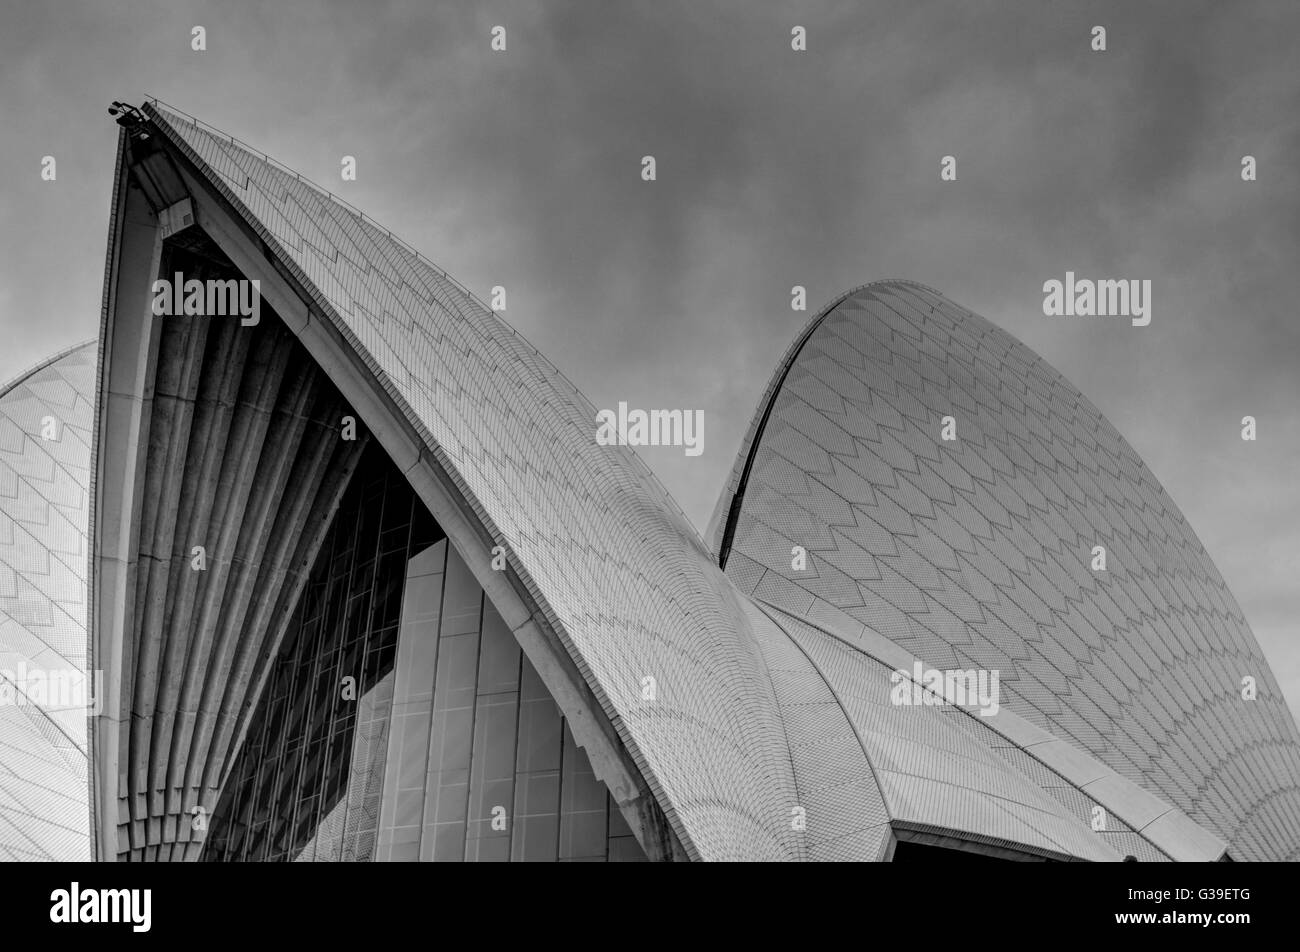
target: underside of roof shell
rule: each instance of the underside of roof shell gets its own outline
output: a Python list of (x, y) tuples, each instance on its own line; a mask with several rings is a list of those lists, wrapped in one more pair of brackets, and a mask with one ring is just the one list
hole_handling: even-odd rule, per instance
[[(262, 278), (262, 294), (319, 371), (342, 393), (445, 530), (540, 672), (618, 803), (646, 819), (638, 835), (662, 821), (666, 838), (650, 856), (702, 859), (886, 859), (906, 831), (953, 836), (1025, 857), (1068, 859), (1216, 859), (1224, 843), (1083, 752), (1015, 716), (988, 723), (969, 711), (930, 706), (902, 710), (888, 701), (892, 674), (909, 669), (914, 656), (811, 595), (803, 606), (777, 571), (747, 575), (740, 558), (724, 574), (686, 519), (632, 450), (596, 444), (594, 407), (508, 326), (442, 272), (367, 219), (262, 155), (160, 106), (148, 106), (153, 144), (135, 158), (123, 136), (106, 301), (96, 455), (92, 648), (117, 685), (92, 737), (100, 856), (110, 858), (127, 848), (113, 839), (120, 792), (128, 790), (125, 754), (136, 715), (117, 690), (136, 679), (136, 660), (122, 646), (130, 622), (122, 580), (148, 474), (132, 470), (132, 459), (144, 460), (140, 404), (158, 397), (155, 380), (184, 378), (183, 363), (157, 351), (157, 330), (136, 300), (152, 282), (163, 237), (157, 212), (183, 193), (187, 215), (246, 276)], [(1088, 827), (1098, 801), (1115, 815), (1104, 834)], [(817, 510), (802, 513), (796, 538), (820, 531)], [(493, 572), (490, 557), (498, 545), (508, 555), (509, 571)], [(167, 777), (188, 772), (180, 762), (146, 769)], [(151, 209), (127, 185), (144, 185)], [(851, 401), (853, 381), (838, 380)]]
[[(152, 125), (192, 202), (194, 219), (248, 276), (264, 275), (262, 294), (340, 389), (434, 514), (521, 640), (553, 638), (593, 699), (592, 710), (574, 718), (575, 733), (598, 719), (607, 725), (690, 858), (792, 859), (799, 851), (786, 815), (795, 790), (775, 702), (746, 618), (735, 610), (733, 587), (709, 557), (697, 534), (630, 449), (595, 444), (595, 409), (511, 329), (443, 274), (368, 220), (260, 156), (169, 112), (148, 107)], [(105, 372), (110, 379), (119, 363), (125, 379), (134, 360), (125, 349), (110, 356)], [(498, 545), (507, 553), (509, 573), (493, 572), (489, 553)], [(604, 776), (619, 801), (637, 796), (620, 778)], [(130, 528), (129, 515), (104, 511), (106, 521)], [(110, 611), (101, 618), (103, 634), (122, 621)], [(105, 442), (102, 464), (114, 470), (113, 445)], [(292, 292), (275, 297), (277, 280)], [(357, 366), (367, 379), (353, 386)], [(548, 682), (562, 707), (566, 698)]]

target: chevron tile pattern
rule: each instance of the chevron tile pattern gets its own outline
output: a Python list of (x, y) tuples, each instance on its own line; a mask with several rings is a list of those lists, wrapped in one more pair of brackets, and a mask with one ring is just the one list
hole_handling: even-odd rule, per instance
[(774, 691), (745, 618), (734, 610), (734, 587), (712, 561), (700, 537), (632, 450), (595, 443), (595, 408), (523, 339), (443, 274), (376, 226), (266, 159), (159, 106), (146, 107), (160, 128), (222, 193), (313, 294), (315, 307), (336, 325), (399, 403), (437, 461), (506, 556), (586, 679), (691, 857), (713, 859), (782, 859), (797, 855), (797, 835), (788, 822), (795, 786)]
[(88, 492), (96, 350), (92, 342), (63, 353), (0, 390), (0, 681), (5, 703), (0, 704), (0, 860), (81, 860), (89, 857), (85, 706), (70, 707), (24, 693), (33, 671), (83, 677), (86, 669), (86, 625)]
[[(474, 517), (506, 552), (538, 611), (565, 645), (692, 859), (880, 859), (888, 849), (890, 824), (904, 817), (918, 829), (952, 831), (1045, 854), (1094, 859), (1167, 858), (1144, 836), (1120, 822), (1108, 843), (1084, 826), (1091, 799), (998, 733), (956, 726), (939, 710), (903, 722), (867, 679), (890, 669), (838, 635), (847, 625), (861, 631), (886, 602), (858, 582), (884, 579), (887, 591), (935, 572), (1024, 542), (972, 530), (971, 544), (936, 564), (905, 513), (933, 514), (938, 483), (921, 479), (916, 455), (956, 480), (915, 435), (900, 436), (922, 416), (917, 398), (871, 403), (870, 385), (858, 376), (873, 342), (858, 334), (858, 358), (816, 392), (816, 410), (775, 424), (795, 442), (750, 484), (810, 501), (805, 507), (764, 495), (766, 522), (746, 518), (725, 575), (683, 515), (632, 450), (595, 444), (595, 408), (530, 346), (445, 274), (349, 207), (235, 141), (155, 104), (146, 110), (176, 151), (212, 184), (311, 298), (312, 309), (337, 328), (392, 396)], [(815, 581), (781, 572), (793, 538), (815, 553)], [(999, 375), (991, 373), (973, 396), (999, 408), (1007, 402)], [(857, 439), (887, 443), (861, 474), (837, 456), (861, 460)], [(886, 522), (859, 523), (851, 507), (890, 499)], [(980, 496), (1011, 505), (987, 466), (979, 470)], [(909, 622), (888, 632), (905, 649), (926, 647)], [(845, 495), (810, 489), (812, 474), (841, 478)], [(860, 541), (842, 545), (835, 532), (865, 527)], [(932, 376), (945, 353), (939, 343), (922, 370)], [(897, 617), (929, 607), (913, 596)], [(843, 425), (820, 420), (835, 405)], [(937, 600), (925, 619), (951, 610)], [(848, 553), (843, 566), (833, 565), (832, 550)], [(1015, 802), (1014, 808), (990, 806), (999, 796)], [(790, 822), (800, 809), (809, 826)]]
[[(852, 292), (818, 316), (787, 354), (769, 386), (711, 524), (710, 539), (741, 589), (811, 622), (881, 634), (934, 668), (998, 670), (1005, 704), (1043, 730), (1068, 741), (1225, 839), (1236, 859), (1300, 859), (1300, 735), (1247, 623), (1208, 555), (1171, 499), (1129, 445), (1070, 383), (1012, 336), (927, 288), (907, 282), (879, 282)], [(1249, 674), (1259, 683), (1258, 699), (1242, 700), (1241, 679)], [(1107, 549), (1106, 572), (1090, 569), (1095, 545)], [(941, 439), (941, 420), (955, 418), (957, 440)], [(808, 551), (804, 570), (791, 568), (795, 545)]]

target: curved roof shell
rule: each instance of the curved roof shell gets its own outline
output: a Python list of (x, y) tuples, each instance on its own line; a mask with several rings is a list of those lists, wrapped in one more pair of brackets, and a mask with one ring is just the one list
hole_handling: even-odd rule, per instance
[[(146, 426), (156, 381), (177, 376), (144, 301), (172, 213), (181, 207), (246, 277), (262, 279), (262, 295), (314, 363), (337, 387), (437, 519), (540, 673), (624, 813), (647, 819), (638, 836), (670, 834), (651, 855), (711, 859), (885, 859), (902, 836), (949, 836), (1018, 854), (1063, 859), (1217, 859), (1226, 845), (1154, 790), (1019, 703), (990, 717), (952, 706), (897, 707), (888, 694), (896, 673), (946, 659), (912, 631), (861, 622), (827, 580), (847, 592), (882, 575), (864, 538), (837, 569), (827, 553), (848, 505), (891, 494), (882, 468), (880, 493), (846, 475), (850, 495), (776, 507), (775, 528), (747, 515), (755, 495), (737, 494), (735, 545), (725, 570), (634, 451), (597, 444), (595, 409), (554, 367), (456, 282), (373, 222), (256, 151), (160, 105), (145, 107), (152, 142), (137, 155), (123, 134), (110, 245), (93, 463), (92, 566), (91, 664), (106, 668), (105, 711), (90, 734), (92, 815), (98, 857), (149, 853), (163, 805), (153, 777), (192, 776), (185, 764), (145, 765), (125, 757), (144, 718), (155, 716), (122, 686), (137, 680), (130, 579), (141, 549), (141, 486), (160, 471)], [(916, 410), (903, 396), (873, 404), (859, 358), (817, 395), (824, 414), (838, 401), (849, 442), (821, 423), (790, 461), (768, 463), (765, 448), (787, 422), (782, 395), (799, 385), (801, 355), (815, 352), (819, 318), (780, 369), (749, 438), (758, 466), (744, 453), (734, 481), (759, 488), (776, 465), (782, 490), (806, 492), (814, 475), (853, 470), (836, 456)], [(809, 546), (820, 582), (788, 575), (790, 539)], [(975, 399), (1007, 401), (1017, 382), (989, 377)], [(768, 529), (786, 531), (783, 558), (763, 564)], [(880, 527), (902, 553), (914, 537), (897, 521)], [(1103, 831), (1089, 825), (1099, 803), (1113, 818)], [(508, 557), (506, 573), (489, 567), (497, 547)], [(1003, 489), (973, 490), (980, 501), (1003, 498)], [(932, 510), (949, 497), (931, 479)], [(86, 604), (86, 575), (69, 590)], [(901, 456), (897, 479), (911, 479)], [(200, 639), (185, 651), (212, 650)]]
[(0, 389), (0, 681), (4, 698), (0, 713), (0, 857), (8, 859), (84, 860), (89, 857), (85, 705), (54, 688), (60, 678), (70, 687), (86, 685), (87, 524), (96, 349), (93, 342), (64, 351)]
[[(556, 634), (690, 857), (777, 859), (795, 855), (795, 836), (782, 816), (794, 789), (775, 699), (745, 617), (735, 610), (734, 590), (688, 522), (632, 450), (595, 443), (595, 408), (509, 326), (432, 265), (369, 220), (260, 155), (157, 105), (145, 111), (197, 176), (192, 187), (214, 191), (220, 202), (195, 194), (200, 224), (219, 203), (263, 243), (269, 257), (288, 272), (306, 301), (275, 307), (296, 334), (306, 322), (338, 336), (341, 352), (358, 359), (398, 415), (395, 425), (357, 408), (427, 501), (435, 479), (488, 549), (501, 545), (526, 597), (511, 627), (535, 623)], [(502, 583), (473, 551), (466, 556), (486, 587)], [(415, 444), (402, 447), (397, 426), (415, 435)]]
[[(918, 283), (885, 280), (849, 292), (815, 317), (777, 367), (711, 522), (710, 539), (728, 573), (748, 594), (856, 637), (876, 632), (935, 668), (997, 670), (1006, 706), (1174, 806), (1230, 843), (1233, 858), (1296, 859), (1300, 848), (1300, 739), (1286, 703), (1235, 600), (1185, 518), (1134, 450), (1079, 391), (1037, 355), (996, 326)], [(1241, 678), (1256, 678), (1259, 698), (1243, 700)], [(793, 546), (807, 549), (807, 569), (791, 569)], [(1106, 549), (1106, 571), (1092, 570), (1095, 545)], [(942, 438), (949, 417), (957, 439)]]

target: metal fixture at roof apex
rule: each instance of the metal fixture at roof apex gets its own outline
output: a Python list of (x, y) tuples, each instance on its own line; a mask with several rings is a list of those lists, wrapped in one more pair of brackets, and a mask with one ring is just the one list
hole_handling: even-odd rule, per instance
[(147, 118), (137, 107), (118, 101), (113, 101), (108, 108), (109, 115), (114, 117), (117, 124), (125, 128), (132, 137), (142, 140), (148, 139), (150, 135), (146, 130)]

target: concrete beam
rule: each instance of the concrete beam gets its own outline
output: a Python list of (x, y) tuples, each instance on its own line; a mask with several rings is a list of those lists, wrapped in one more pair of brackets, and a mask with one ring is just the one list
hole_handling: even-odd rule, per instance
[(88, 620), (90, 656), (88, 667), (104, 671), (102, 711), (90, 727), (93, 846), (96, 859), (115, 859), (118, 851), (119, 793), (125, 786), (120, 751), (132, 694), (122, 675), (133, 667), (132, 648), (140, 513), (158, 339), (157, 321), (152, 314), (152, 284), (159, 272), (162, 247), (160, 224), (141, 191), (129, 188), (124, 136), (119, 146), (119, 173), (109, 245), (105, 300), (100, 336), (102, 349), (93, 454), (95, 498), (90, 541), (92, 572), (91, 605)]
[[(271, 259), (251, 226), (235, 217), (217, 191), (182, 160), (178, 162), (184, 180), (194, 196), (197, 220), (247, 278), (260, 281), (264, 295), (286, 319), (286, 324), (328, 376), (392, 460), (407, 477), (419, 497), (456, 546), (478, 582), (496, 606), (574, 727), (575, 740), (584, 747), (598, 775), (620, 793), (619, 806), (649, 856), (668, 858), (660, 843), (668, 838), (681, 850), (681, 841), (662, 816), (641, 803), (654, 797), (580, 672), (514, 572), (498, 572), (491, 569), (491, 538), (390, 394), (378, 382), (373, 371), (326, 317), (319, 315), (304, 286), (294, 287)], [(664, 829), (647, 828), (652, 821), (663, 822)], [(298, 309), (286, 298), (298, 297)]]

